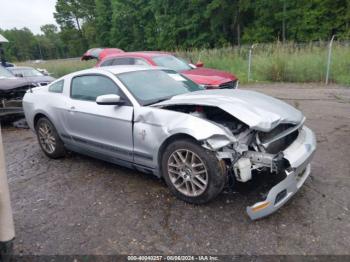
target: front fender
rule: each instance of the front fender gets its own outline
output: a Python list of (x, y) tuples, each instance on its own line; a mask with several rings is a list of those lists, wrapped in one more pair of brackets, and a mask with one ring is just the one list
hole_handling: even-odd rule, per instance
[(158, 157), (160, 153), (160, 148), (167, 139), (175, 135), (184, 134), (192, 137), (198, 141), (205, 141), (206, 147), (212, 150), (214, 150), (227, 145), (236, 141), (235, 137), (223, 127), (213, 122), (184, 113), (163, 109), (148, 107), (135, 108), (134, 115), (134, 140), (135, 162), (139, 164), (151, 164), (154, 168), (158, 167)]

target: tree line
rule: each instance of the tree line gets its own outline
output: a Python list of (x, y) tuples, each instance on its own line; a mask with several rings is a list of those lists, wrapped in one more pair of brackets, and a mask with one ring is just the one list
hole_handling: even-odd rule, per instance
[(47, 59), (74, 57), (80, 56), (88, 48), (101, 46), (106, 47), (116, 47), (126, 50), (168, 50), (202, 48), (215, 48), (225, 46), (280, 41), (306, 42), (330, 39), (332, 35), (336, 35), (337, 39), (349, 39), (350, 33), (350, 0), (58, 0), (56, 4), (56, 11), (54, 15), (58, 27), (50, 24), (41, 26), (42, 34), (35, 35), (27, 28), (0, 31), (11, 42), (5, 46), (6, 55), (12, 60)]

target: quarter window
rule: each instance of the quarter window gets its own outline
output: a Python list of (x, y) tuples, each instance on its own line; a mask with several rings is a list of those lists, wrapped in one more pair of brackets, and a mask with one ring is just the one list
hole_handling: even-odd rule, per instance
[(112, 94), (121, 95), (118, 87), (112, 80), (107, 77), (98, 75), (86, 75), (84, 76), (80, 76), (72, 78), (71, 91), (71, 97), (74, 99), (84, 100), (91, 101), (96, 101), (96, 98), (101, 95)]
[(50, 91), (48, 92), (61, 93), (63, 92), (64, 80), (60, 80), (60, 81), (54, 83), (50, 85), (48, 89)]

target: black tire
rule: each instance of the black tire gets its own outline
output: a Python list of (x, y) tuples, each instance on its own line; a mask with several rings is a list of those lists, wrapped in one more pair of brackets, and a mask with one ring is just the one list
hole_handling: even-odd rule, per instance
[[(41, 117), (37, 122), (35, 128), (39, 144), (44, 153), (49, 157), (55, 159), (65, 156), (66, 151), (65, 150), (64, 144), (60, 138), (55, 127), (49, 119), (45, 117)], [(43, 140), (43, 139), (40, 133), (39, 135), (39, 129), (45, 127), (47, 127), (51, 136), (54, 138), (54, 149), (49, 151), (48, 147)]]
[[(170, 190), (175, 196), (184, 201), (189, 203), (196, 204), (203, 204), (208, 202), (215, 198), (219, 194), (221, 193), (224, 187), (227, 180), (225, 174), (221, 165), (214, 153), (204, 148), (195, 141), (191, 139), (183, 139), (172, 142), (168, 145), (164, 151), (161, 160), (161, 169), (164, 179)], [(206, 171), (206, 176), (207, 182), (205, 190), (203, 188), (203, 192), (198, 195), (194, 196), (190, 196), (183, 193), (178, 190), (175, 186), (172, 181), (168, 170), (173, 167), (168, 167), (168, 163), (175, 152), (180, 152), (177, 150), (188, 150), (195, 154), (201, 160), (205, 167)], [(185, 180), (181, 177), (178, 179), (182, 180), (179, 184)], [(192, 193), (193, 191), (193, 183), (192, 185)], [(173, 164), (169, 162), (171, 166)], [(176, 170), (179, 170), (176, 166)], [(186, 152), (185, 155), (187, 157)]]

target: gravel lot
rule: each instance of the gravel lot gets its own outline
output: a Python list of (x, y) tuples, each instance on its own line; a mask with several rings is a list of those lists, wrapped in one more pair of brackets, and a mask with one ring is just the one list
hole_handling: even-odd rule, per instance
[(317, 136), (318, 147), (313, 163), (312, 174), (298, 194), (285, 206), (272, 216), (255, 222), (251, 221), (245, 213), (246, 206), (254, 202), (253, 193), (249, 190), (232, 193), (226, 192), (207, 205), (195, 206), (184, 203), (170, 195), (165, 183), (150, 175), (127, 169), (77, 154), (71, 154), (60, 160), (49, 160), (40, 150), (34, 135), (27, 130), (8, 128), (2, 129), (16, 230), (15, 253), (21, 254), (195, 254), (350, 254), (350, 89), (333, 86), (325, 88), (314, 84), (296, 85), (292, 84), (247, 85), (243, 88), (257, 90), (284, 100), (302, 110), (308, 118), (306, 124), (314, 130)]

